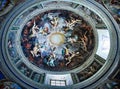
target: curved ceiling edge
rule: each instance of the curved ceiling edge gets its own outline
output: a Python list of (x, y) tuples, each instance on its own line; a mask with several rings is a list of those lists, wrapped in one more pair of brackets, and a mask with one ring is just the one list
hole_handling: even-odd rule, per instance
[[(116, 51), (112, 57), (111, 54), (113, 54), (113, 52), (110, 52), (108, 59), (109, 59), (108, 62), (111, 61), (111, 65), (108, 65), (108, 63), (105, 63), (106, 65), (103, 66), (103, 68), (101, 68), (101, 70), (98, 71), (98, 73), (94, 74), (97, 75), (99, 73), (99, 75), (97, 76), (97, 79), (96, 76), (94, 76), (89, 79), (86, 80), (81, 83), (82, 82), (79, 83), (74, 85), (73, 85), (74, 88), (88, 88), (88, 87), (90, 88), (91, 87), (92, 88), (94, 86), (95, 83), (97, 85), (99, 82), (104, 81), (105, 77), (107, 78), (110, 74), (114, 70), (117, 65), (115, 64), (118, 63), (119, 60), (118, 59), (119, 58), (119, 54), (118, 51), (120, 50), (118, 48), (119, 48), (119, 36), (118, 36), (119, 31), (118, 30), (119, 30), (119, 28), (114, 20), (111, 15), (107, 11), (105, 12), (105, 9), (102, 9), (100, 7), (98, 7), (99, 5), (98, 6), (94, 6), (100, 9), (100, 11), (103, 11), (101, 13), (102, 13), (106, 15), (107, 20), (109, 20), (109, 21), (107, 21), (109, 26), (110, 25), (111, 27), (110, 29), (112, 34), (116, 35), (112, 38), (115, 41), (117, 37), (117, 42), (115, 42), (112, 44), (112, 47), (114, 47), (115, 46), (116, 48), (113, 48), (111, 51), (113, 50)], [(15, 78), (15, 80), (18, 80), (19, 81), (20, 78), (20, 83), (25, 86), (27, 85), (27, 87), (30, 86), (31, 88), (37, 88), (40, 87), (41, 85), (37, 85), (37, 87), (35, 85), (37, 84), (34, 84), (35, 87), (32, 86), (32, 85), (29, 85), (29, 83), (27, 83), (27, 81), (23, 81), (22, 79), (17, 76), (17, 73), (15, 73), (13, 71), (12, 68), (9, 68), (10, 66), (7, 66), (6, 69), (8, 69), (9, 72), (11, 72), (11, 74), (13, 74), (14, 75), (13, 78)], [(1, 54), (3, 55), (1, 57), (3, 57), (2, 59), (2, 61), (4, 60), (5, 63), (5, 65), (8, 65), (6, 64), (7, 62), (6, 62), (6, 58), (4, 58), (5, 56), (3, 50), (4, 50), (4, 41), (2, 39), (4, 38), (6, 38), (6, 35), (4, 34), (4, 36), (3, 37), (1, 37), (2, 44), (1, 43), (2, 47), (1, 47), (1, 52), (2, 52)], [(2, 31), (1, 31), (1, 34), (5, 33), (4, 31), (6, 31), (7, 30), (6, 27), (8, 27), (9, 28), (9, 24), (8, 23), (11, 23), (9, 22), (7, 23), (7, 26), (5, 22), (4, 25), (3, 24)], [(94, 3), (89, 1), (86, 1), (87, 4), (88, 2), (91, 3), (89, 6), (86, 6), (86, 7), (90, 7), (93, 4), (93, 5), (97, 5), (97, 3)], [(7, 21), (10, 21), (11, 20), (10, 18), (7, 18)], [(112, 31), (112, 28), (115, 29), (115, 31)], [(4, 63), (1, 65), (4, 66)], [(111, 22), (111, 25), (110, 24), (109, 21)], [(24, 82), (26, 85), (23, 84)], [(3, 29), (6, 29), (3, 31)], [(102, 73), (99, 73), (99, 72), (102, 72)], [(91, 82), (88, 81), (91, 80)], [(85, 83), (86, 85), (84, 86)], [(21, 5), (21, 7), (23, 6)], [(92, 8), (91, 10), (93, 10)], [(13, 13), (15, 12), (13, 11)], [(10, 19), (10, 20), (8, 20), (8, 19)], [(113, 42), (111, 41), (111, 43)], [(111, 68), (110, 70), (109, 68)], [(95, 80), (94, 78), (96, 78)], [(97, 83), (96, 81), (98, 81)], [(23, 82), (22, 84), (21, 82)], [(50, 87), (49, 85), (48, 87)], [(43, 87), (44, 87), (44, 84)], [(110, 67), (110, 66), (112, 66)], [(9, 67), (7, 68), (7, 67)], [(105, 69), (103, 70), (103, 69)], [(103, 71), (105, 71), (103, 72)], [(105, 73), (107, 73), (105, 74)], [(98, 77), (98, 76), (100, 76)], [(63, 0), (62, 0), (63, 1)], [(36, 1), (35, 2), (36, 2)], [(27, 3), (27, 2), (26, 2)], [(19, 7), (20, 8), (20, 7)], [(16, 9), (17, 10), (17, 9)], [(107, 13), (106, 12), (107, 12)], [(12, 14), (11, 14), (12, 15)], [(111, 18), (110, 17), (111, 17)], [(3, 32), (2, 32), (3, 31)], [(118, 33), (117, 33), (118, 32)], [(1, 35), (2, 36), (2, 35)], [(109, 69), (109, 70), (108, 69)], [(18, 78), (18, 79), (17, 78)], [(99, 81), (98, 80), (99, 80)]]

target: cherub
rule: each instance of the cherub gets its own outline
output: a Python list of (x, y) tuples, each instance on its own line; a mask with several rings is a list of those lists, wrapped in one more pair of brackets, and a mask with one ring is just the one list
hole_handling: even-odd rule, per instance
[(38, 57), (39, 55), (38, 56), (39, 48), (38, 44), (34, 44), (36, 45), (34, 46), (33, 50), (30, 51), (33, 56), (34, 57)]
[(65, 60), (69, 61), (65, 64), (66, 66), (71, 63), (72, 59), (77, 55), (80, 53), (78, 52), (74, 53), (76, 52), (72, 52), (70, 57), (69, 57)]
[(36, 24), (34, 20), (34, 24), (32, 28), (32, 35), (31, 33), (30, 37), (36, 37), (37, 31), (39, 28)]

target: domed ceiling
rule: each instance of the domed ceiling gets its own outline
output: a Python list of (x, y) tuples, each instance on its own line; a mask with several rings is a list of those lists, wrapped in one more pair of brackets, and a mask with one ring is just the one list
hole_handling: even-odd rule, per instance
[[(77, 14), (73, 12), (65, 10), (49, 10), (51, 11), (44, 12), (34, 17), (27, 22), (24, 27), (21, 34), (21, 47), (25, 56), (26, 56), (26, 59), (33, 64), (43, 69), (53, 71), (61, 71), (70, 70), (74, 68), (78, 67), (86, 61), (91, 54), (93, 50), (95, 43), (93, 31), (92, 27), (81, 17)], [(9, 39), (10, 42), (12, 40), (10, 36)]]
[(2, 63), (2, 67), (5, 71), (8, 76), (19, 84), (26, 88), (31, 89), (44, 89), (42, 88), (51, 89), (93, 89), (94, 86), (96, 86), (107, 78), (113, 70), (109, 70), (112, 68), (114, 69), (116, 66), (115, 64), (118, 60), (119, 43), (118, 26), (112, 17), (107, 10), (95, 1), (87, 0), (88, 1), (82, 0), (78, 1), (78, 0), (72, 1), (74, 0), (36, 0), (30, 1), (32, 0), (28, 0), (15, 8), (8, 16), (3, 24), (1, 28), (1, 40), (0, 55)]

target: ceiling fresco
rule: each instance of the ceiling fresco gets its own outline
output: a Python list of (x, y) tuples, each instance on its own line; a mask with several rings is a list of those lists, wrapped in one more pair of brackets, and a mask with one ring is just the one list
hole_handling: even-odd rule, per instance
[(119, 81), (120, 83), (119, 76), (120, 72), (119, 67), (119, 53), (120, 49), (119, 45), (120, 43), (119, 39), (120, 13), (120, 5), (119, 0), (0, 0), (0, 89), (119, 89)]
[(40, 14), (36, 16), (32, 19), (28, 21), (24, 27), (22, 32), (21, 35), (21, 44), (23, 52), (29, 61), (40, 68), (53, 71), (58, 71), (69, 70), (77, 67), (81, 65), (91, 54), (94, 48), (95, 43), (93, 31), (92, 27), (81, 17), (78, 15), (70, 11), (64, 10), (51, 10)]

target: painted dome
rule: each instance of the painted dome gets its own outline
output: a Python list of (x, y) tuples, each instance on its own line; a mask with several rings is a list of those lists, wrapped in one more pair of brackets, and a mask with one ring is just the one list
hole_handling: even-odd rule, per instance
[(0, 60), (1, 68), (6, 72), (4, 73), (20, 85), (28, 89), (93, 89), (109, 77), (116, 67), (118, 63), (119, 59), (119, 28), (117, 24), (109, 12), (102, 6), (94, 0), (34, 0), (26, 0), (25, 2), (15, 7), (6, 18), (2, 25), (0, 32)]
[(28, 60), (33, 64), (39, 67), (40, 68), (50, 71), (61, 71), (70, 70), (80, 66), (81, 65), (86, 61), (91, 54), (94, 48), (95, 44), (95, 40), (93, 30), (90, 24), (85, 21), (82, 17), (75, 13), (70, 11), (64, 10), (52, 10), (45, 12), (38, 14), (40, 15), (35, 16), (26, 23), (21, 33), (21, 47), (26, 58)]

